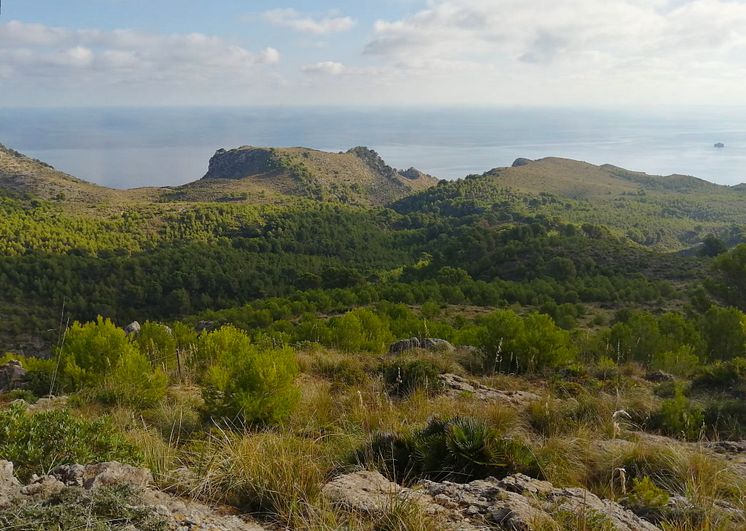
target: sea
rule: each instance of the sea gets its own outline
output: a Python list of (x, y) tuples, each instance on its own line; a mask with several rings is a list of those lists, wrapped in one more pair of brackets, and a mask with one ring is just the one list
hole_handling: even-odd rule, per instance
[(746, 182), (746, 108), (702, 107), (590, 108), (463, 108), (387, 107), (383, 108), (287, 107), (195, 108), (0, 108), (0, 143), (48, 163), (65, 172), (102, 185), (118, 188), (180, 185), (202, 177), (215, 150), (246, 145), (283, 147), (300, 146), (336, 152), (363, 145), (378, 151), (390, 166), (405, 169), (412, 166), (443, 179), (455, 179), (511, 164), (517, 158), (565, 157), (597, 164), (610, 164), (655, 175), (685, 174), (728, 185)]

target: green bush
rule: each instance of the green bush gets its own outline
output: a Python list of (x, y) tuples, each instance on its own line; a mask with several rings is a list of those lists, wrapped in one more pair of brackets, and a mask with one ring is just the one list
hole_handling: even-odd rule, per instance
[[(288, 348), (266, 349), (253, 346), (244, 332), (232, 327), (224, 327), (217, 331), (201, 336), (199, 349), (212, 359), (212, 365), (207, 369), (203, 381), (203, 397), (205, 401), (205, 411), (208, 416), (251, 425), (269, 425), (278, 423), (289, 415), (300, 393), (293, 383), (299, 371), (294, 352)], [(221, 345), (227, 346), (225, 350), (220, 349)]]
[(725, 400), (712, 402), (706, 406), (704, 413), (705, 422), (710, 436), (716, 439), (737, 440), (742, 440), (746, 435), (746, 403), (742, 400)]
[(463, 483), (492, 476), (501, 477), (518, 472), (535, 475), (539, 473), (537, 461), (529, 447), (519, 440), (500, 436), (498, 432), (478, 419), (467, 417), (456, 417), (449, 420), (434, 419), (423, 429), (413, 433), (401, 435), (381, 434), (375, 435), (369, 445), (357, 456), (377, 466), (392, 479), (399, 481), (413, 481), (419, 478), (428, 478), (440, 481), (447, 480)]
[(140, 332), (137, 335), (136, 340), (141, 352), (146, 355), (153, 366), (160, 367), (169, 370), (176, 368), (177, 339), (171, 329), (162, 324), (148, 321), (142, 325)]
[(472, 341), (475, 346), (479, 347), (483, 355), (482, 367), (484, 372), (536, 372), (561, 366), (573, 360), (577, 353), (571, 343), (570, 334), (556, 325), (552, 318), (544, 314), (534, 313), (521, 317), (511, 310), (498, 310), (480, 321), (478, 328), (467, 332), (461, 340)]
[(704, 414), (702, 408), (685, 397), (682, 387), (680, 387), (676, 389), (674, 398), (666, 400), (663, 403), (660, 410), (652, 417), (651, 422), (653, 426), (668, 435), (682, 437), (687, 440), (698, 440), (702, 433), (705, 421)]
[(115, 326), (110, 320), (99, 317), (96, 322), (83, 324), (76, 322), (68, 329), (60, 355), (60, 389), (64, 391), (82, 391), (104, 401), (136, 407), (152, 407), (165, 396), (169, 380), (161, 368), (154, 369), (146, 356), (140, 352), (138, 345), (130, 340), (122, 329)]
[(25, 480), (35, 473), (41, 475), (62, 464), (89, 463), (115, 460), (135, 465), (141, 464), (142, 456), (136, 447), (128, 443), (106, 417), (90, 420), (76, 416), (67, 411), (50, 411), (31, 414), (23, 406), (13, 405), (10, 409), (0, 412), (0, 456), (14, 463), (20, 478)]
[(653, 354), (650, 365), (652, 369), (661, 370), (682, 377), (686, 377), (690, 375), (699, 367), (700, 363), (699, 357), (694, 352), (694, 348), (689, 346), (683, 346), (674, 351), (660, 352)]
[(725, 362), (717, 362), (713, 364), (702, 368), (695, 377), (692, 383), (693, 389), (698, 390), (708, 391), (730, 392), (740, 396), (746, 393), (746, 358), (739, 357)]
[(430, 394), (437, 394), (443, 389), (443, 385), (438, 376), (446, 372), (443, 367), (428, 359), (399, 359), (383, 364), (382, 371), (388, 392), (394, 396), (403, 397), (420, 390)]
[(53, 376), (57, 365), (56, 361), (52, 359), (45, 359), (32, 356), (27, 356), (12, 354), (7, 354), (0, 357), (0, 365), (8, 362), (14, 360), (18, 361), (27, 372), (26, 379), (26, 390), (37, 397), (45, 396), (49, 394), (51, 389)]

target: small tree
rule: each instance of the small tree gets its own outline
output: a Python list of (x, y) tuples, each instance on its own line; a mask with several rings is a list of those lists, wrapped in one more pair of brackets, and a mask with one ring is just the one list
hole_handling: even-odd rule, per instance
[(270, 425), (279, 423), (290, 413), (298, 398), (298, 390), (293, 383), (299, 371), (292, 349), (261, 349), (252, 344), (244, 332), (232, 327), (225, 327), (217, 331), (201, 336), (199, 349), (205, 352), (205, 359), (211, 360), (203, 379), (203, 395), (205, 402), (205, 411), (210, 417), (219, 418), (255, 425)]

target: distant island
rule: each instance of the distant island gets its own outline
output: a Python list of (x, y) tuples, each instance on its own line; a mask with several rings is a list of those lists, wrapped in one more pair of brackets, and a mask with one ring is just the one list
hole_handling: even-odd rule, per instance
[(714, 145), (715, 148), (722, 149), (726, 147), (724, 143), (720, 142), (716, 143)]

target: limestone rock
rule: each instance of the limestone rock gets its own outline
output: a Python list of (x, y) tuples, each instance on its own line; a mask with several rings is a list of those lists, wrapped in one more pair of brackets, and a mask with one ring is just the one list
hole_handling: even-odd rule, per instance
[(59, 494), (67, 487), (64, 483), (52, 476), (44, 476), (35, 478), (34, 478), (31, 483), (21, 488), (21, 493), (26, 496), (31, 496), (44, 498), (48, 498)]
[(15, 476), (13, 463), (8, 461), (0, 460), (0, 509), (9, 506), (20, 494), (21, 484)]
[(124, 328), (125, 333), (128, 335), (138, 334), (141, 330), (141, 326), (139, 322), (138, 321), (134, 321), (128, 325)]
[(455, 351), (455, 347), (451, 343), (446, 340), (437, 338), (425, 338), (421, 340), (421, 348), (428, 350), (435, 351), (440, 351), (451, 352)]
[(400, 354), (412, 350), (416, 349), (421, 348), (421, 344), (419, 338), (413, 337), (415, 338), (406, 339), (398, 341), (390, 345), (389, 349), (389, 353), (394, 354)]
[(473, 396), (478, 399), (488, 401), (500, 401), (519, 406), (538, 400), (540, 397), (533, 393), (525, 391), (505, 391), (494, 389), (466, 379), (458, 375), (446, 373), (439, 376), (440, 380), (446, 389), (446, 393), (455, 396), (466, 394)]
[(356, 473), (341, 476), (326, 484), (323, 488), (322, 493), (326, 499), (349, 510), (372, 514), (383, 512), (405, 490), (395, 483), (391, 482), (380, 473), (369, 471), (362, 471)]
[(7, 363), (0, 366), (0, 392), (7, 392), (24, 388), (26, 384), (26, 378), (27, 372), (17, 360), (12, 360)]
[(87, 489), (92, 489), (103, 486), (122, 485), (127, 485), (138, 488), (145, 488), (154, 481), (149, 470), (115, 462), (107, 462), (98, 464), (86, 465), (65, 465), (55, 468), (50, 474), (67, 486), (81, 486)]

